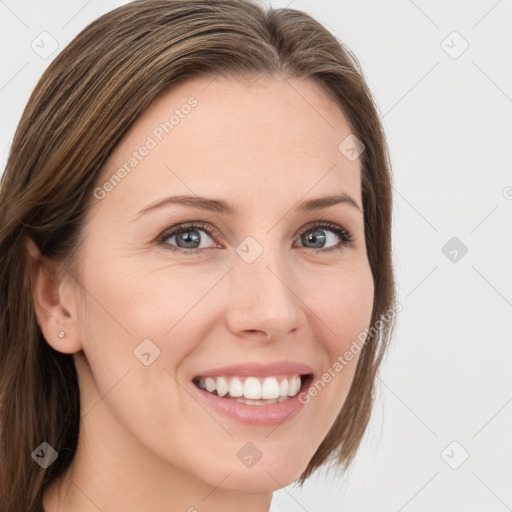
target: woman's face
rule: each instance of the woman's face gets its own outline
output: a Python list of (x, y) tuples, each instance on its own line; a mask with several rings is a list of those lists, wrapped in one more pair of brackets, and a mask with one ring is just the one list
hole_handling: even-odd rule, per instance
[[(162, 94), (136, 122), (112, 154), (98, 183), (86, 227), (80, 272), (86, 303), (78, 329), (84, 352), (76, 354), (85, 418), (84, 429), (98, 452), (117, 451), (123, 459), (149, 471), (154, 467), (180, 471), (215, 487), (244, 490), (275, 490), (299, 478), (341, 410), (352, 381), (359, 354), (335, 373), (332, 368), (371, 321), (374, 287), (366, 251), (362, 208), (360, 159), (347, 158), (338, 146), (352, 133), (343, 114), (319, 86), (310, 81), (259, 77), (252, 83), (209, 77), (183, 83)], [(296, 395), (272, 404), (241, 403), (230, 395), (256, 396), (262, 387), (266, 396)], [(298, 398), (331, 367), (331, 378), (305, 405)], [(352, 198), (346, 201), (300, 208), (311, 200), (334, 195)], [(218, 386), (223, 397), (198, 387), (197, 378), (206, 376), (203, 386)], [(171, 202), (171, 196), (191, 196), (190, 200)], [(303, 376), (297, 392), (295, 373)]]

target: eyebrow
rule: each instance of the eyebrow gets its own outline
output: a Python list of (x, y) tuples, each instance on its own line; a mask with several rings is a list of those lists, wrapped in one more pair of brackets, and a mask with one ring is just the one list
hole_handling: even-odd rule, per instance
[[(239, 209), (232, 204), (223, 200), (207, 198), (198, 196), (177, 195), (164, 198), (155, 202), (140, 210), (134, 220), (138, 219), (142, 215), (149, 211), (173, 204), (183, 205), (197, 209), (230, 216), (236, 216), (240, 214)], [(354, 208), (363, 214), (363, 211), (356, 201), (346, 193), (320, 197), (304, 201), (295, 207), (294, 210), (301, 213), (306, 213), (325, 209), (338, 204), (346, 204)]]

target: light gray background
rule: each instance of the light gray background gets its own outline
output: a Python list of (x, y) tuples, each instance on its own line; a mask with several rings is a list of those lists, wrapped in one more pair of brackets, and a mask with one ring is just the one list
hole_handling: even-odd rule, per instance
[[(378, 399), (370, 428), (352, 472), (337, 480), (321, 471), (300, 490), (295, 484), (275, 493), (271, 512), (448, 511), (512, 511), (512, 347), (512, 184), (511, 159), (512, 137), (512, 1), (365, 1), (289, 0), (271, 2), (274, 7), (288, 6), (306, 11), (328, 26), (357, 56), (377, 102), (390, 147), (394, 176), (394, 248), (400, 301), (403, 305), (393, 345), (380, 374)], [(0, 0), (0, 106), (1, 110), (0, 161), (3, 170), (14, 131), (30, 93), (49, 62), (86, 24), (125, 1), (74, 0), (49, 2)], [(59, 49), (47, 59), (41, 58), (30, 45), (45, 30), (59, 43)], [(469, 249), (464, 256), (458, 248), (446, 257), (441, 248), (454, 236)], [(466, 454), (470, 456), (456, 469)]]

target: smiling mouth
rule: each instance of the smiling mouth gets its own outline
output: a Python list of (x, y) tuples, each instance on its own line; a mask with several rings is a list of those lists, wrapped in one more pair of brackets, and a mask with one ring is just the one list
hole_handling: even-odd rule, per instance
[(249, 405), (269, 405), (285, 401), (291, 399), (306, 388), (312, 380), (313, 374), (306, 374), (300, 375), (296, 373), (291, 373), (266, 377), (244, 376), (222, 376), (206, 377), (198, 376), (193, 379), (194, 385), (200, 389), (213, 395), (228, 400), (230, 400)]

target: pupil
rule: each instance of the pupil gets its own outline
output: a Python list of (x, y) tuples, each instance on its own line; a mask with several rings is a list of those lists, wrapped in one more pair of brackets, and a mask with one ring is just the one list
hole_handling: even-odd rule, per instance
[(314, 246), (316, 247), (320, 247), (321, 248), (325, 242), (325, 235), (322, 230), (318, 229), (305, 236), (306, 240), (312, 242), (313, 244), (318, 243)]
[[(196, 248), (200, 243), (200, 238), (197, 232), (198, 231), (186, 231), (188, 232), (184, 232), (177, 235), (177, 242), (182, 241), (186, 244), (184, 248)], [(192, 244), (192, 246), (191, 246), (187, 244)], [(193, 235), (189, 234), (193, 233)], [(198, 245), (193, 245), (196, 244)]]

